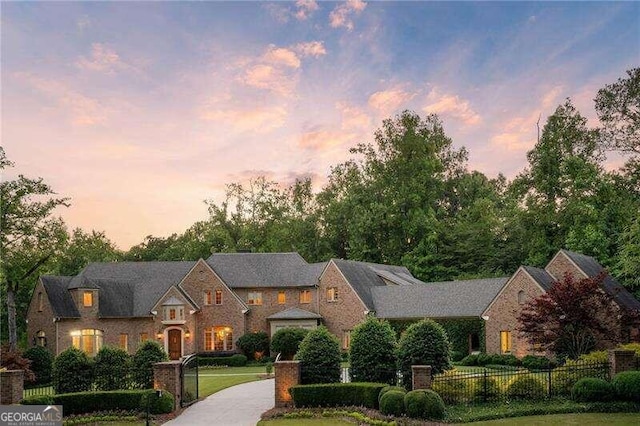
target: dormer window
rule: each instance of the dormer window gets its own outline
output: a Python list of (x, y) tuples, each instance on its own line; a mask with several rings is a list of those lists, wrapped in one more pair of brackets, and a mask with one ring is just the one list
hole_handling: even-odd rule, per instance
[(92, 307), (93, 305), (93, 292), (91, 291), (84, 291), (83, 294), (83, 306), (86, 307)]
[(175, 297), (172, 297), (162, 304), (163, 308), (162, 313), (163, 313), (162, 320), (163, 324), (183, 324), (186, 322), (185, 317), (185, 312), (184, 303)]

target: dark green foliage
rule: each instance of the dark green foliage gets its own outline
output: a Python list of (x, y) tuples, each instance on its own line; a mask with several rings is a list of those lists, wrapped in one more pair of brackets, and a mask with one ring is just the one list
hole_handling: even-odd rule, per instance
[(386, 392), (393, 391), (399, 391), (403, 393), (403, 394), (407, 392), (403, 387), (397, 386), (386, 386), (380, 391), (379, 396), (379, 400)]
[(469, 355), (463, 358), (460, 362), (461, 365), (468, 366), (486, 366), (490, 365), (497, 366), (507, 366), (516, 367), (522, 365), (522, 361), (517, 358), (513, 355), (507, 355), (493, 354), (491, 355), (482, 353), (478, 354)]
[(323, 384), (301, 385), (293, 386), (290, 390), (294, 403), (296, 407), (324, 407), (347, 406), (358, 406), (377, 409), (380, 390), (385, 387), (385, 384), (379, 383), (336, 383), (334, 384)]
[(415, 390), (407, 393), (404, 397), (404, 403), (407, 416), (414, 418), (437, 420), (443, 419), (445, 414), (445, 407), (444, 403), (438, 394), (431, 390)]
[(154, 414), (162, 414), (172, 412), (174, 407), (174, 398), (169, 392), (163, 391), (161, 399), (157, 397), (154, 390), (120, 390), (116, 391), (81, 392), (75, 393), (58, 394), (51, 396), (54, 404), (64, 406), (64, 415), (91, 413), (99, 411), (120, 410), (146, 412), (146, 395), (151, 393), (151, 399), (150, 412)]
[(286, 360), (291, 360), (297, 352), (300, 344), (308, 332), (308, 330), (300, 328), (286, 328), (279, 330), (272, 336), (271, 343), (271, 352), (275, 357), (279, 352), (281, 355), (281, 359)]
[(469, 354), (469, 339), (470, 335), (477, 334), (480, 345), (477, 350), (481, 351), (485, 351), (485, 335), (484, 320), (477, 318), (470, 319), (466, 318), (464, 319), (442, 319), (436, 320), (444, 329), (448, 337), (452, 350), (460, 353), (461, 354), (460, 358)]
[(143, 389), (153, 388), (153, 364), (160, 362), (167, 361), (168, 357), (166, 353), (157, 341), (147, 340), (137, 350), (132, 359), (131, 371), (133, 380), (136, 386)]
[(263, 332), (256, 332), (254, 333), (247, 333), (240, 337), (237, 342), (237, 346), (242, 350), (245, 356), (250, 360), (260, 359), (263, 356), (268, 354), (269, 348), (269, 337), (267, 333)]
[(396, 384), (397, 378), (396, 355), (395, 357), (396, 345), (395, 334), (389, 323), (370, 316), (366, 321), (355, 327), (351, 334), (350, 357), (350, 373), (352, 382), (374, 382)]
[(526, 355), (526, 356), (522, 358), (521, 362), (522, 366), (530, 370), (542, 370), (555, 367), (555, 363), (549, 359), (543, 356)]
[(410, 389), (412, 385), (412, 365), (430, 365), (432, 368), (432, 374), (442, 373), (451, 367), (449, 358), (450, 348), (448, 340), (442, 326), (431, 320), (427, 319), (410, 326), (401, 337), (398, 347), (398, 365), (402, 375), (402, 384), (405, 388)]
[(577, 381), (572, 388), (571, 393), (571, 397), (574, 401), (581, 402), (604, 402), (611, 401), (615, 393), (613, 385), (605, 380), (596, 378), (584, 378)]
[(46, 348), (39, 346), (30, 348), (24, 352), (23, 356), (31, 361), (30, 366), (31, 371), (35, 374), (35, 384), (41, 384), (50, 383), (51, 379), (53, 360), (52, 354)]
[(218, 357), (198, 356), (198, 366), (218, 366), (241, 367), (247, 365), (247, 356), (240, 354), (236, 354), (228, 357)]
[(464, 357), (463, 353), (455, 350), (452, 350), (450, 354), (450, 358), (452, 362), (457, 362), (461, 361)]
[(640, 371), (627, 371), (619, 373), (613, 378), (612, 383), (619, 398), (627, 401), (640, 402)]
[(405, 413), (404, 400), (405, 392), (396, 390), (390, 390), (380, 396), (380, 400), (379, 404), (381, 413), (386, 415), (401, 416)]
[(507, 396), (512, 399), (531, 400), (535, 400), (544, 398), (547, 392), (544, 383), (537, 378), (527, 375), (515, 377), (507, 387)]
[(53, 387), (57, 393), (81, 392), (83, 391), (89, 391), (94, 380), (94, 366), (92, 360), (82, 351), (73, 347), (61, 352), (54, 361), (52, 368), (52, 375)]
[(53, 395), (37, 395), (35, 396), (31, 396), (23, 399), (19, 404), (26, 405), (53, 405), (54, 403)]
[(301, 383), (305, 384), (322, 383), (336, 383), (340, 381), (340, 367), (341, 357), (340, 346), (337, 338), (328, 331), (326, 327), (320, 326), (307, 334), (301, 343), (296, 358), (301, 362)]
[(129, 386), (129, 373), (131, 362), (131, 358), (125, 350), (106, 346), (99, 350), (94, 360), (95, 364), (95, 383), (98, 390), (106, 391), (127, 389)]
[(165, 414), (173, 412), (175, 407), (175, 403), (173, 395), (169, 392), (163, 389), (159, 398), (156, 391), (148, 391), (141, 397), (140, 406), (141, 411), (146, 411), (147, 403), (149, 403), (149, 411), (153, 414)]
[(482, 377), (476, 380), (474, 394), (474, 400), (477, 402), (491, 402), (496, 401), (500, 399), (501, 391), (500, 385), (496, 379), (492, 377)]

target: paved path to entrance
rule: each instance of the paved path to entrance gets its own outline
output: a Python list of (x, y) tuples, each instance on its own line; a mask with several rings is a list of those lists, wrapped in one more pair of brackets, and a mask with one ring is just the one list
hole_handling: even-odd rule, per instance
[(238, 385), (222, 390), (187, 408), (176, 418), (164, 424), (164, 426), (254, 426), (259, 420), (262, 413), (274, 407), (275, 400), (274, 393), (274, 379), (256, 381)]

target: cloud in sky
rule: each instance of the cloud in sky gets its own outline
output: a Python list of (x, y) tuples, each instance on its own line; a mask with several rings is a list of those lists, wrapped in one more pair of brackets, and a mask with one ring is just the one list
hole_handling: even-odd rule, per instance
[(345, 28), (350, 31), (354, 29), (353, 15), (358, 15), (364, 11), (367, 5), (367, 3), (362, 0), (347, 0), (347, 1), (335, 7), (331, 12), (329, 16), (330, 26), (334, 28)]
[(624, 71), (638, 64), (640, 3), (516, 3), (508, 9), (494, 3), (367, 2), (355, 0), (338, 3), (302, 1), (252, 4), (241, 2), (79, 3), (75, 2), (3, 3), (2, 119), (3, 147), (16, 166), (4, 175), (42, 176), (60, 195), (72, 197), (72, 207), (61, 212), (69, 225), (103, 230), (124, 249), (150, 235), (162, 236), (180, 231), (207, 216), (203, 199), (223, 197), (225, 183), (260, 172), (284, 183), (311, 175), (318, 190), (331, 166), (350, 158), (349, 149), (359, 142), (373, 142), (373, 134), (382, 121), (406, 109), (439, 115), (455, 145), (468, 147), (471, 167), (492, 176), (502, 171), (511, 178), (526, 166), (526, 153), (536, 142), (535, 124), (541, 114), (541, 124), (568, 95), (594, 126), (593, 98), (598, 89), (624, 75)]

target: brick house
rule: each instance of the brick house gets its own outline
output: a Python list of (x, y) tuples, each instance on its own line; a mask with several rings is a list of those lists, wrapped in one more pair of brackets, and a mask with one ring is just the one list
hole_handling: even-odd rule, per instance
[[(314, 328), (322, 323), (341, 340), (343, 349), (349, 348), (351, 330), (370, 314), (391, 320), (411, 321), (427, 317), (437, 319), (485, 319), (486, 349), (489, 353), (512, 352), (519, 354), (529, 350), (511, 331), (515, 329), (518, 306), (525, 298), (537, 296), (567, 269), (579, 274), (593, 276), (603, 268), (592, 258), (561, 250), (544, 270), (522, 266), (511, 278), (484, 279), (423, 284), (404, 267), (335, 259), (322, 263), (308, 264), (298, 253), (250, 253), (214, 254), (206, 260), (171, 262), (119, 262), (90, 264), (75, 277), (41, 276), (34, 290), (27, 314), (27, 332), (31, 344), (45, 346), (56, 355), (72, 345), (94, 355), (102, 345), (118, 346), (133, 354), (143, 340), (158, 339), (173, 360), (194, 352), (235, 353), (237, 339), (247, 332), (264, 331), (271, 335), (281, 328), (290, 327)], [(619, 285), (611, 278), (608, 285), (617, 291), (616, 300), (630, 306), (640, 305), (631, 295), (618, 289)], [(481, 335), (469, 335), (469, 351), (479, 350)]]

